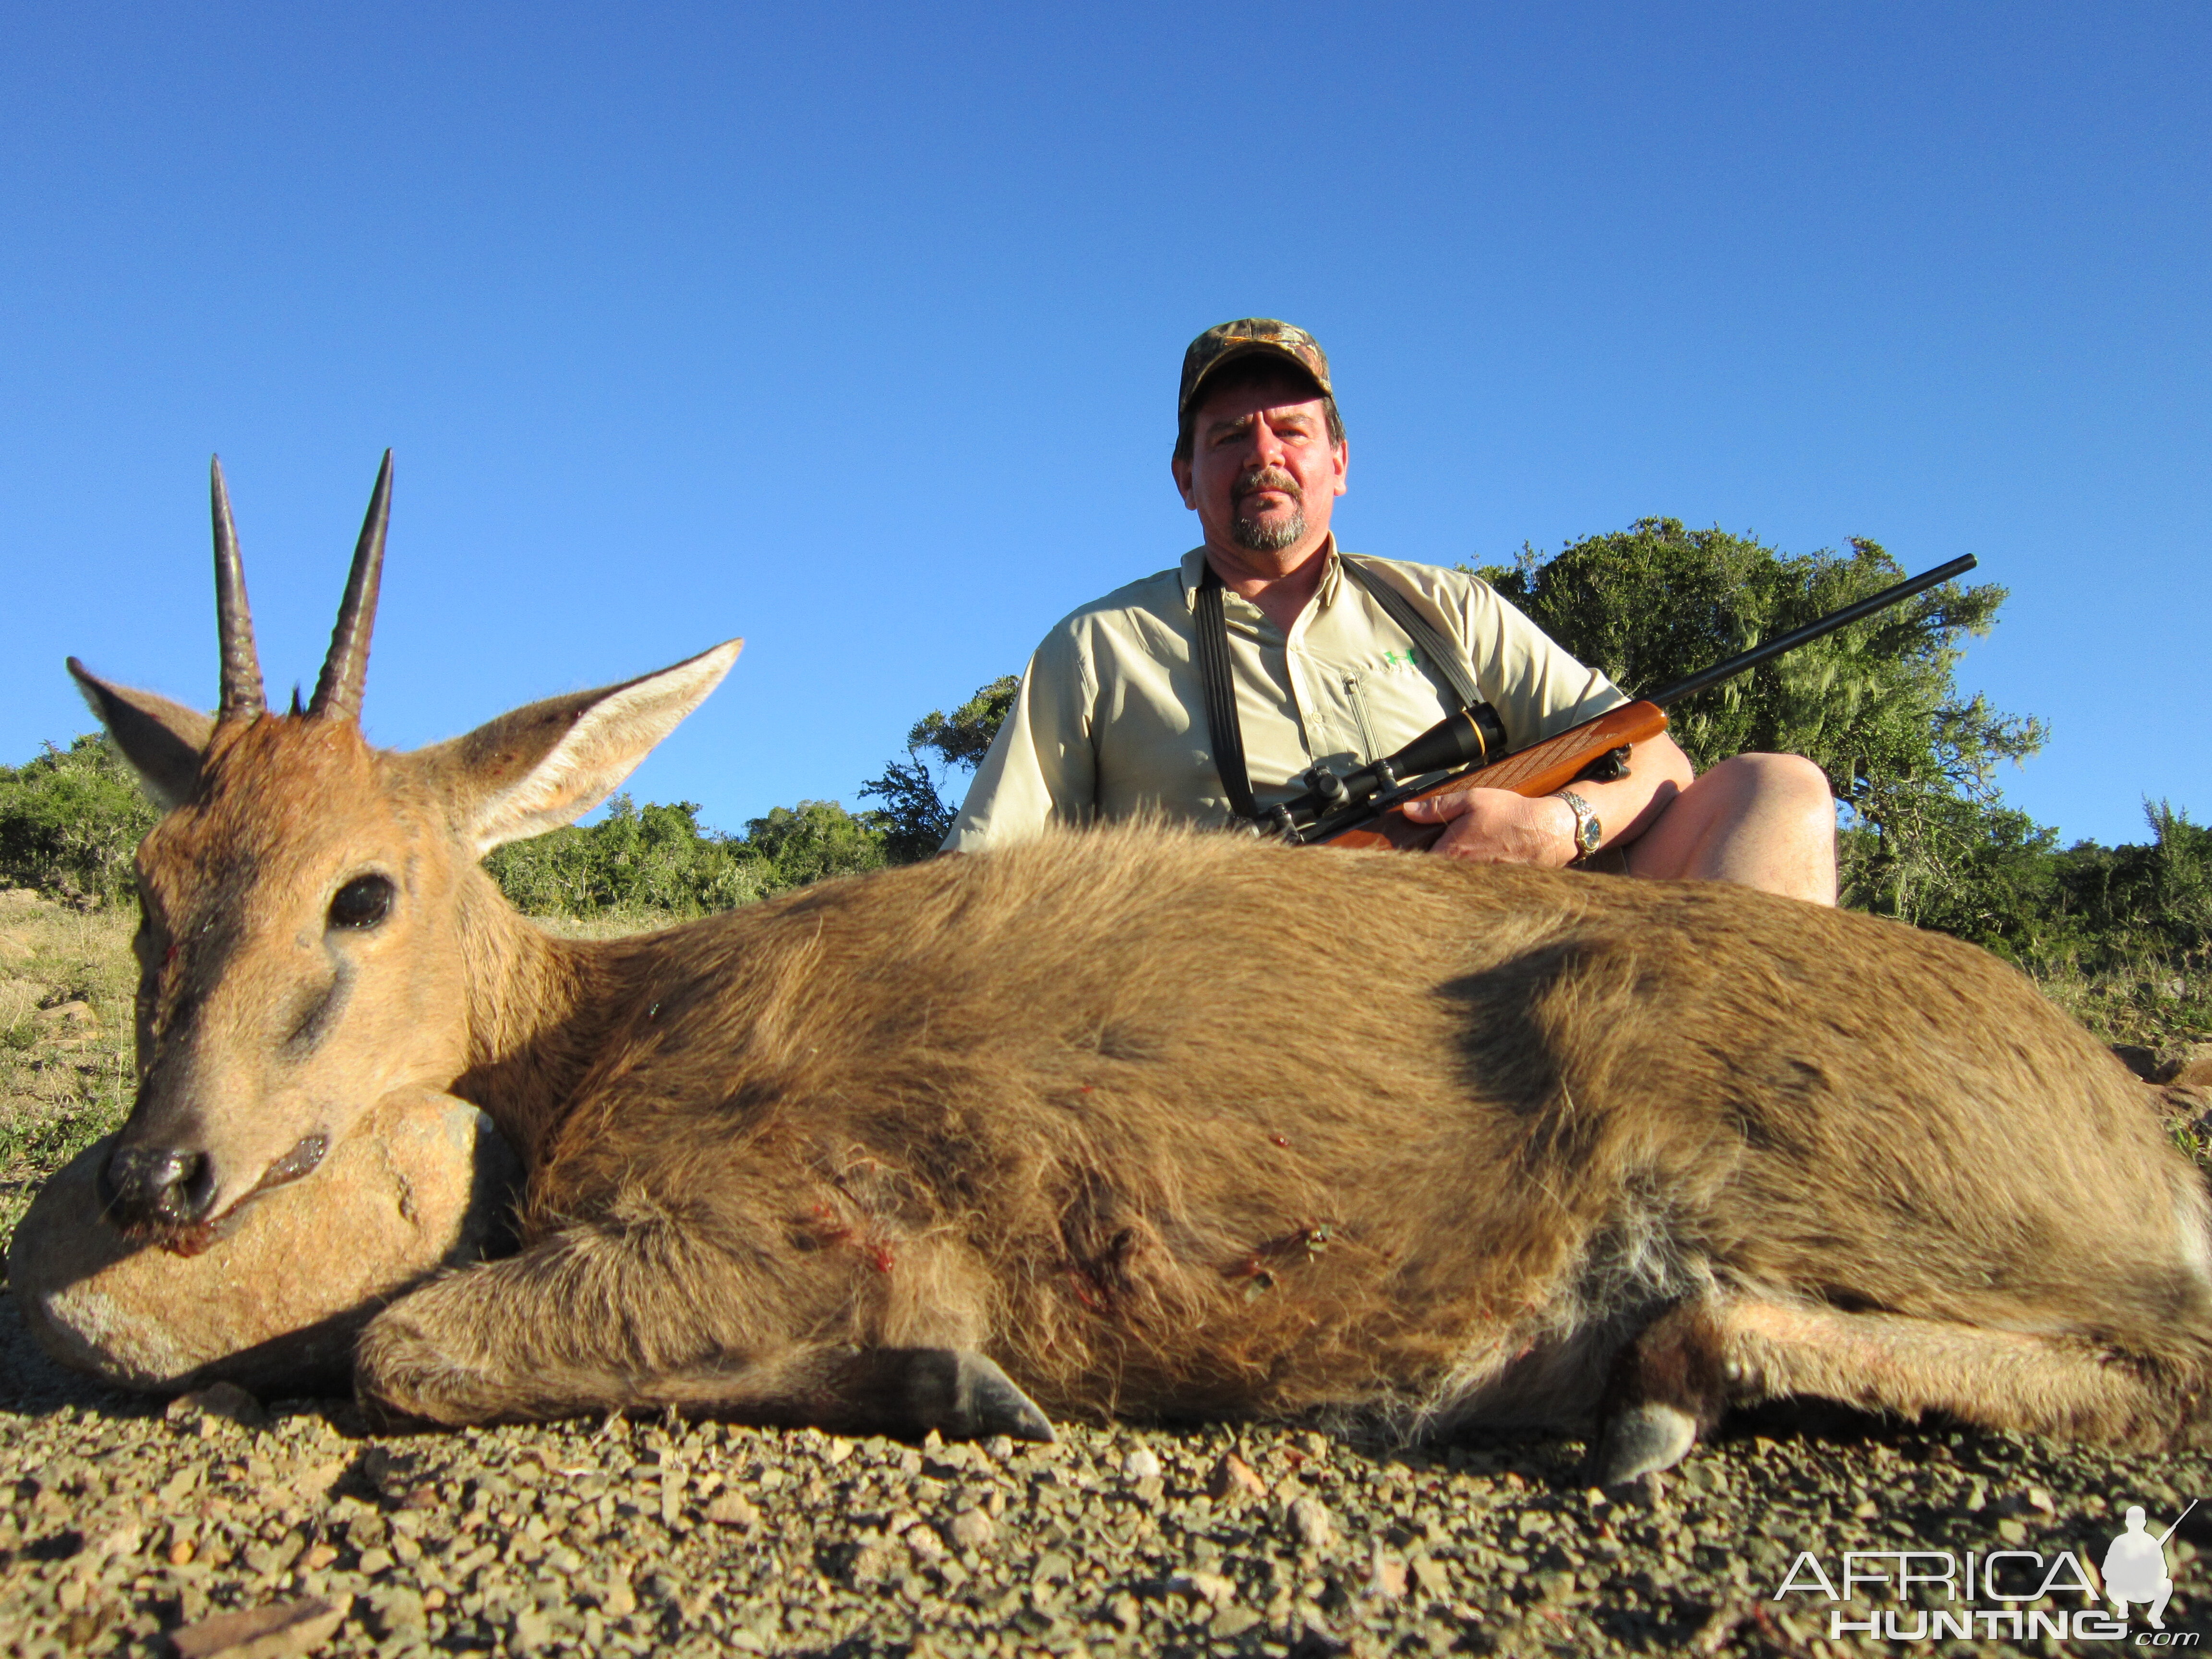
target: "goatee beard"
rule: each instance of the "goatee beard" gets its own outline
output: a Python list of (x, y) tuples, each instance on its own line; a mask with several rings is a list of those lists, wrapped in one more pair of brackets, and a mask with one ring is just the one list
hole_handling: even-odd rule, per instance
[(1240, 503), (1263, 489), (1288, 493), (1297, 503), (1288, 518), (1273, 527), (1240, 514), (1231, 523), (1231, 536), (1240, 547), (1255, 552), (1270, 553), (1282, 550), (1296, 544), (1306, 534), (1307, 526), (1297, 479), (1285, 469), (1271, 465), (1250, 467), (1237, 481), (1236, 497)]
[(1268, 553), (1279, 551), (1296, 544), (1307, 532), (1307, 523), (1302, 509), (1294, 509), (1288, 518), (1271, 526), (1252, 519), (1239, 517), (1231, 523), (1231, 536), (1239, 546), (1249, 551)]

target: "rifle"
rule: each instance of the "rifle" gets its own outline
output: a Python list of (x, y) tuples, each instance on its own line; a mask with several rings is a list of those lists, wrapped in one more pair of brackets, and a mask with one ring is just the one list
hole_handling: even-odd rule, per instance
[[(1340, 778), (1316, 766), (1312, 790), (1260, 816), (1256, 830), (1292, 843), (1423, 850), (1441, 836), (1446, 825), (1413, 823), (1401, 811), (1407, 803), (1473, 787), (1506, 789), (1529, 798), (1545, 795), (1584, 778), (1605, 781), (1626, 775), (1628, 747), (1667, 730), (1666, 706), (1773, 660), (1785, 653), (1974, 568), (1978, 561), (1969, 554), (1898, 584), (1545, 740), (1508, 752), (1503, 727), (1488, 705), (1479, 704), (1450, 715), (1392, 755)], [(1408, 782), (1441, 771), (1448, 775), (1432, 782)]]

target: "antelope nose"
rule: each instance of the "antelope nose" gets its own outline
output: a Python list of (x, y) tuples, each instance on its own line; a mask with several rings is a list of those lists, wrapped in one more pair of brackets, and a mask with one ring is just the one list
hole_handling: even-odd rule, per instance
[(107, 1205), (118, 1220), (126, 1224), (188, 1224), (202, 1218), (213, 1198), (214, 1188), (207, 1157), (203, 1153), (154, 1148), (119, 1147), (111, 1153), (105, 1172)]

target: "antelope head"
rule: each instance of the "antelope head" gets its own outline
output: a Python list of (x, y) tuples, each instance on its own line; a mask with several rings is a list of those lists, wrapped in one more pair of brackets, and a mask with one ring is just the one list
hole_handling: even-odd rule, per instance
[(332, 641), (310, 703), (280, 714), (266, 705), (235, 529), (218, 462), (211, 483), (221, 665), (220, 706), (213, 715), (97, 678), (72, 657), (69, 670), (165, 815), (138, 848), (137, 1095), (103, 1175), (111, 1213), (127, 1231), (187, 1250), (206, 1243), (218, 1223), (256, 1194), (307, 1176), (371, 1103), (398, 1088), (446, 1089), (471, 1061), (470, 949), (483, 947), (482, 907), (501, 902), (477, 862), (490, 848), (565, 823), (599, 803), (721, 680), (743, 643), (733, 640), (653, 676), (523, 707), (463, 737), (410, 754), (372, 749), (358, 723), (390, 506), (391, 454), (386, 453), (359, 538)]

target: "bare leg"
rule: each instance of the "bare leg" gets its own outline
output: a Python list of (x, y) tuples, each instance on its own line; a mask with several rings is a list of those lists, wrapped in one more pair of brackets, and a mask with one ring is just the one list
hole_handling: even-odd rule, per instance
[(753, 1328), (734, 1343), (708, 1318), (641, 1328), (644, 1312), (681, 1300), (710, 1313), (750, 1288), (734, 1261), (717, 1275), (710, 1254), (695, 1251), (681, 1263), (581, 1228), (541, 1243), (518, 1256), (480, 1264), (407, 1295), (370, 1323), (356, 1349), (356, 1388), (366, 1407), (388, 1420), (413, 1419), (444, 1425), (555, 1419), (614, 1408), (673, 1408), (684, 1415), (919, 1437), (933, 1428), (955, 1439), (1000, 1433), (1036, 1441), (1054, 1438), (1048, 1420), (992, 1360), (968, 1347), (886, 1347)]
[(1824, 774), (1808, 759), (1790, 755), (1747, 754), (1723, 762), (1692, 781), (1626, 850), (1630, 873), (1640, 876), (1726, 880), (1823, 904), (1836, 902), (1835, 804)]

